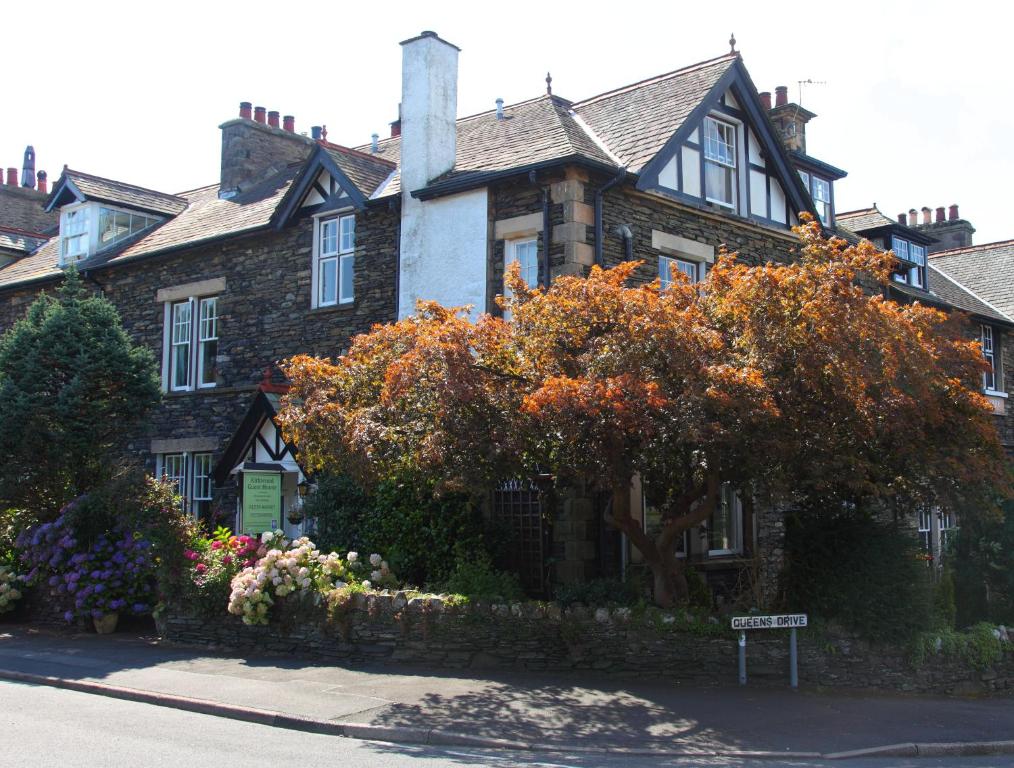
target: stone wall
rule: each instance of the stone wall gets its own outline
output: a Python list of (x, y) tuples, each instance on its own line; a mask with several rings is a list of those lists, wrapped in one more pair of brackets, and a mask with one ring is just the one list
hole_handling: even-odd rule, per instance
[[(737, 683), (737, 636), (710, 621), (694, 624), (685, 617), (654, 610), (563, 608), (554, 603), (452, 605), (439, 598), (394, 594), (357, 595), (351, 604), (328, 620), (324, 606), (283, 601), (274, 607), (272, 625), (247, 626), (231, 615), (208, 617), (178, 613), (167, 618), (164, 637), (172, 642), (216, 646), (221, 650), (289, 654), (332, 661), (405, 663), (443, 669), (516, 669), (538, 671), (593, 671), (628, 678), (647, 678), (702, 685)], [(933, 657), (915, 669), (901, 650), (873, 648), (854, 639), (818, 636), (811, 630), (799, 631), (799, 674), (801, 687), (886, 690), (915, 693), (957, 694), (984, 693), (1010, 694), (1014, 689), (1014, 653), (1008, 651), (996, 669), (976, 670), (948, 657)], [(751, 684), (788, 686), (788, 631), (750, 632), (747, 648), (748, 677)]]

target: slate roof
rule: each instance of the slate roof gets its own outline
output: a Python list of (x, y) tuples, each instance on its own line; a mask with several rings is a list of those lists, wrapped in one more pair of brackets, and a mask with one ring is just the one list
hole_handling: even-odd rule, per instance
[(842, 227), (857, 234), (874, 229), (886, 226), (899, 225), (899, 223), (881, 213), (877, 207), (875, 206), (869, 208), (846, 212), (835, 212), (835, 222)]
[[(570, 102), (557, 96), (544, 96), (504, 107), (504, 119), (497, 120), (495, 109), (457, 120), (456, 157), (454, 170), (433, 181), (435, 185), (443, 182), (462, 181), (475, 176), (567, 158), (579, 157), (614, 168), (616, 161), (592, 139), (570, 112)], [(376, 156), (396, 163), (400, 161), (400, 136), (380, 141)], [(384, 197), (400, 193), (400, 178), (397, 174), (381, 192)], [(369, 154), (369, 144), (355, 149)]]
[(892, 281), (890, 285), (890, 291), (926, 304), (941, 306), (945, 309), (953, 308), (970, 313), (979, 317), (1008, 324), (1014, 322), (1011, 318), (985, 302), (966, 287), (954, 282), (946, 275), (930, 265), (927, 278), (930, 291), (926, 291)]
[[(122, 241), (77, 264), (79, 269), (119, 263), (184, 246), (195, 246), (204, 242), (266, 226), (271, 223), (273, 214), (299, 171), (299, 165), (294, 165), (272, 178), (232, 198), (219, 199), (217, 184), (182, 193), (176, 197), (184, 202), (185, 208), (177, 216)], [(0, 288), (13, 284), (55, 277), (61, 273), (58, 263), (59, 238), (54, 237), (35, 252), (0, 270)]]
[(54, 187), (51, 202), (60, 194), (63, 180), (69, 180), (86, 199), (117, 204), (149, 212), (167, 215), (176, 215), (187, 207), (187, 201), (180, 196), (168, 194), (100, 177), (69, 169), (65, 169), (60, 179)]
[(0, 250), (15, 251), (28, 254), (47, 241), (49, 237), (43, 234), (30, 232), (16, 228), (0, 225)]
[(972, 291), (983, 300), (1008, 316), (1014, 319), (1014, 240), (998, 242), (936, 252), (929, 255), (931, 266)]
[(372, 156), (364, 152), (328, 143), (324, 147), (328, 154), (339, 168), (366, 198), (372, 196), (390, 176), (397, 166), (393, 161), (377, 156)]
[(735, 53), (723, 56), (574, 103), (571, 107), (632, 173), (638, 173), (658, 152), (738, 58)]

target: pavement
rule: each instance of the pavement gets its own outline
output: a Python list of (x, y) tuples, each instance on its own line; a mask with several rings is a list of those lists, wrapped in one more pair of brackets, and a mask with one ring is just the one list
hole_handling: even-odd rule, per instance
[(55, 687), (301, 731), (400, 743), (564, 752), (639, 755), (723, 755), (731, 757), (838, 758), (878, 755), (899, 757), (1014, 754), (1014, 707), (1009, 697), (988, 699), (832, 694), (771, 688), (685, 687), (667, 682), (637, 682), (589, 674), (484, 673), (437, 671), (400, 666), (340, 666), (286, 656), (219, 655), (207, 650), (167, 645), (142, 634), (71, 634), (0, 624), (0, 680)]

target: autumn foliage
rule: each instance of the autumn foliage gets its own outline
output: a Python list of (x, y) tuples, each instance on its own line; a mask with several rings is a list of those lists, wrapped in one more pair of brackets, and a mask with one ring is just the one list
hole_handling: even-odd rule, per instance
[[(825, 239), (816, 223), (797, 228), (801, 245), (789, 264), (746, 265), (723, 253), (701, 285), (679, 280), (665, 290), (655, 283), (634, 285), (636, 261), (607, 270), (593, 268), (589, 278), (559, 277), (548, 290), (529, 290), (515, 268), (508, 276), (510, 321), (485, 315), (472, 322), (464, 310), (420, 302), (417, 315), (355, 338), (350, 351), (335, 362), (299, 355), (284, 366), (293, 386), (279, 419), (309, 468), (344, 470), (363, 482), (415, 475), (438, 480), (442, 488), (482, 492), (504, 477), (550, 472), (559, 486), (579, 483), (611, 493), (607, 517), (641, 551), (654, 574), (656, 601), (668, 605), (685, 597), (686, 584), (673, 547), (680, 534), (710, 517), (725, 483), (770, 504), (810, 506), (858, 504), (910, 512), (924, 504), (964, 504), (988, 511), (1005, 488), (1003, 455), (987, 402), (979, 392), (984, 364), (979, 347), (965, 336), (961, 319), (924, 306), (896, 304), (881, 295), (895, 260), (870, 245)], [(630, 513), (630, 482), (639, 474), (662, 510), (663, 530), (650, 539)]]

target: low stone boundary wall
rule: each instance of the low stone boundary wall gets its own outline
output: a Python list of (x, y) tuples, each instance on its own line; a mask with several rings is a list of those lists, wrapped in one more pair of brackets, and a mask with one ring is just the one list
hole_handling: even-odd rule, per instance
[[(623, 677), (660, 679), (701, 685), (737, 683), (737, 636), (723, 625), (694, 621), (687, 615), (654, 610), (563, 608), (554, 603), (492, 604), (488, 603), (454, 604), (439, 598), (394, 594), (356, 594), (347, 606), (329, 615), (325, 605), (295, 600), (280, 601), (273, 608), (269, 626), (247, 626), (237, 617), (226, 614), (207, 617), (179, 610), (169, 612), (162, 623), (163, 637), (173, 642), (214, 646), (233, 651), (290, 654), (325, 660), (411, 664), (444, 669), (487, 669), (549, 671), (594, 671)], [(801, 686), (948, 694), (1014, 694), (1014, 654), (1008, 652), (996, 669), (972, 669), (959, 659), (937, 654), (915, 669), (903, 651), (873, 647), (852, 638), (820, 636), (812, 630), (799, 630), (799, 673)], [(751, 684), (788, 685), (788, 631), (767, 630), (748, 633), (748, 671)]]

